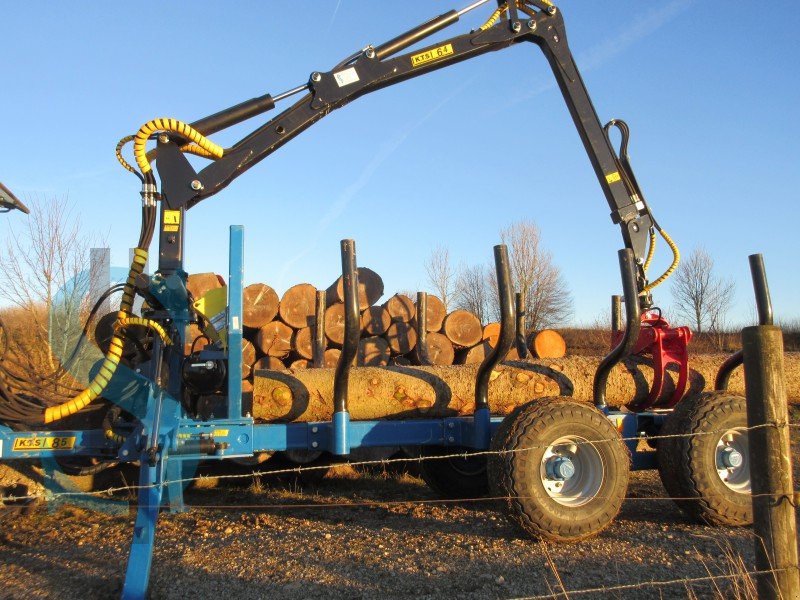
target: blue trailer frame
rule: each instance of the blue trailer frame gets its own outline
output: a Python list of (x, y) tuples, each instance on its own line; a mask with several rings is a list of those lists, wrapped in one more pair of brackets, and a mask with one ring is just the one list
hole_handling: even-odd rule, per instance
[[(350, 421), (348, 413), (327, 422), (257, 424), (251, 416), (245, 416), (199, 420), (187, 416), (173, 389), (180, 391), (180, 377), (173, 377), (165, 390), (140, 377), (147, 390), (146, 413), (121, 446), (107, 438), (102, 430), (70, 430), (19, 432), (0, 425), (0, 459), (37, 459), (85, 456), (140, 463), (138, 505), (122, 597), (126, 599), (143, 598), (146, 594), (151, 566), (157, 519), (162, 506), (175, 513), (186, 510), (183, 497), (183, 463), (249, 457), (262, 452), (291, 450), (326, 451), (334, 455), (347, 456), (351, 449), (392, 446), (438, 446), (479, 451), (488, 450), (490, 439), (504, 418), (480, 413), (473, 416), (403, 420)], [(231, 226), (228, 295), (228, 359), (231, 372), (239, 372), (242, 360), (242, 321), (244, 230), (243, 226)], [(669, 412), (635, 413), (605, 410), (629, 448), (632, 470), (655, 469), (655, 452), (638, 449), (645, 430), (660, 427)], [(242, 415), (242, 384), (238, 377), (229, 377), (227, 385), (229, 415)], [(188, 323), (188, 315), (179, 311), (172, 317), (181, 333)]]

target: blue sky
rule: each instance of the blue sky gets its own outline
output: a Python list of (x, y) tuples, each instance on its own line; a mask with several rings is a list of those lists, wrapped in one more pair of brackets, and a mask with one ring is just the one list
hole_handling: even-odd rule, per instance
[[(424, 262), (434, 246), (446, 245), (458, 264), (489, 263), (499, 230), (517, 219), (535, 219), (573, 294), (576, 322), (590, 323), (608, 310), (608, 298), (620, 288), (616, 252), (622, 241), (542, 52), (531, 44), (487, 55), (371, 94), (330, 115), (188, 214), (187, 270), (227, 272), (227, 224), (246, 225), (246, 280), (268, 282), (280, 292), (302, 280), (325, 288), (339, 271), (338, 240), (356, 238), (360, 263), (382, 274), (388, 291), (425, 288)], [(139, 233), (138, 181), (118, 166), (113, 153), (116, 141), (155, 116), (191, 121), (259, 94), (281, 92), (306, 82), (311, 71), (327, 70), (357, 49), (382, 42), (438, 14), (467, 5), (469, 1), (321, 0), (314, 2), (244, 2), (30, 3), (3, 2), (3, 91), (0, 97), (0, 179), (23, 199), (57, 197), (73, 204), (86, 232), (108, 238), (114, 264), (123, 265)], [(702, 244), (715, 259), (718, 274), (737, 282), (734, 321), (749, 322), (753, 314), (747, 255), (764, 253), (776, 314), (782, 319), (800, 319), (799, 236), (800, 83), (798, 79), (800, 6), (788, 0), (751, 4), (707, 0), (619, 1), (611, 3), (562, 2), (570, 43), (601, 120), (624, 118), (632, 128), (630, 153), (637, 176), (659, 222), (687, 253)], [(492, 10), (487, 4), (433, 39), (456, 35), (482, 23)], [(227, 146), (268, 119), (274, 111), (212, 138)], [(17, 213), (0, 219), (0, 238), (25, 217)], [(671, 258), (663, 243), (653, 271), (665, 268)], [(656, 301), (669, 307), (669, 282), (656, 292)]]

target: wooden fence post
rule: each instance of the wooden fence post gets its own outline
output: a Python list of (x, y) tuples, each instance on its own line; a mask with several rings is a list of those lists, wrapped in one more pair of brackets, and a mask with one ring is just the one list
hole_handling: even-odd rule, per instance
[(781, 328), (772, 325), (772, 310), (761, 255), (752, 255), (750, 261), (761, 325), (743, 329), (742, 334), (748, 423), (749, 452), (754, 523), (756, 570), (771, 571), (756, 576), (758, 598), (765, 600), (786, 600), (800, 598), (800, 572), (798, 568), (798, 550), (787, 400), (783, 358), (783, 341)]

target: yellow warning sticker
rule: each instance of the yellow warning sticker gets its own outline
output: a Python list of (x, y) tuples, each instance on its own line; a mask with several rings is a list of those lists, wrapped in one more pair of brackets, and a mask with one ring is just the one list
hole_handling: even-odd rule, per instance
[(11, 451), (24, 452), (50, 450), (66, 450), (73, 449), (76, 441), (76, 437), (62, 437), (49, 436), (45, 437), (34, 437), (16, 438)]
[(411, 63), (414, 68), (443, 58), (451, 55), (454, 53), (452, 44), (448, 44), (411, 56)]
[(228, 429), (217, 429), (213, 431), (213, 435), (215, 438), (220, 437), (226, 437), (230, 434)]
[(616, 182), (621, 181), (621, 177), (619, 172), (616, 171), (614, 172), (606, 175), (606, 179), (609, 184), (615, 183)]
[(170, 224), (175, 225), (179, 225), (181, 220), (181, 211), (177, 210), (164, 210), (163, 221), (164, 225)]

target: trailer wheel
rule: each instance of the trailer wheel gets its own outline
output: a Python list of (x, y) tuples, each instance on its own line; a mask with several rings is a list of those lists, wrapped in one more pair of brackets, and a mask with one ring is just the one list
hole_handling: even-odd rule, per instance
[(489, 478), (493, 496), (503, 497), (502, 503), (509, 519), (527, 533), (537, 537), (558, 541), (575, 541), (594, 535), (610, 524), (619, 511), (627, 489), (630, 464), (629, 454), (613, 424), (593, 406), (566, 398), (557, 397), (538, 400), (518, 408), (504, 420), (493, 438), (492, 449), (498, 453), (489, 460)]
[(334, 458), (326, 452), (303, 450), (289, 450), (276, 452), (262, 464), (261, 470), (267, 478), (276, 477), (281, 480), (300, 485), (312, 485), (320, 483), (330, 469)]
[[(460, 499), (479, 498), (487, 495), (489, 490), (486, 455), (469, 456), (470, 449), (459, 447), (444, 447), (435, 446), (421, 448), (420, 475), (429, 487), (442, 497), (449, 499)], [(449, 458), (437, 458), (447, 456)]]
[(682, 511), (693, 519), (711, 525), (743, 526), (753, 524), (751, 497), (749, 446), (745, 398), (723, 392), (708, 392), (683, 399), (670, 416), (661, 431), (657, 454), (661, 479), (667, 492)]

